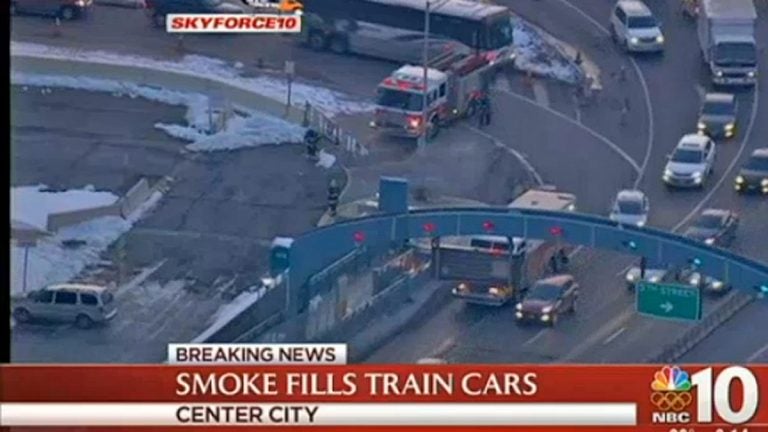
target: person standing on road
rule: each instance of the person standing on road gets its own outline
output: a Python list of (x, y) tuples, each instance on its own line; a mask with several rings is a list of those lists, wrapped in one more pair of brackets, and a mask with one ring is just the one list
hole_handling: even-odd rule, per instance
[(621, 108), (620, 118), (620, 122), (621, 126), (625, 126), (627, 123), (630, 107), (629, 98), (625, 97)]
[(304, 136), (304, 141), (307, 148), (307, 156), (311, 159), (317, 159), (319, 150), (318, 145), (320, 139), (320, 135), (313, 128), (308, 128)]
[(332, 217), (335, 217), (337, 214), (337, 209), (341, 191), (335, 178), (330, 181), (328, 189), (328, 209)]
[(480, 97), (479, 104), (479, 122), (481, 127), (490, 125), (491, 121), (491, 104), (489, 94), (488, 92), (484, 92)]

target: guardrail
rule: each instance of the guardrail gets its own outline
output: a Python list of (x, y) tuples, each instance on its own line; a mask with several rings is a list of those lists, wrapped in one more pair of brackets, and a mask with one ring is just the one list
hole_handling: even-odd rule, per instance
[(737, 313), (755, 300), (753, 296), (736, 291), (734, 291), (723, 303), (718, 306), (716, 310), (706, 316), (703, 320), (687, 330), (678, 338), (673, 342), (668, 345), (659, 353), (653, 356), (649, 357), (646, 361), (650, 363), (672, 363), (677, 361), (708, 337), (713, 332)]

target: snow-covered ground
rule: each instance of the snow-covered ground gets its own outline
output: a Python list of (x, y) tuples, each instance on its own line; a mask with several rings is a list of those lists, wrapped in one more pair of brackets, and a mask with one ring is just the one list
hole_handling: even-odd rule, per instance
[(16, 187), (11, 189), (11, 219), (31, 225), (42, 230), (47, 230), (48, 215), (52, 213), (66, 212), (112, 205), (120, 198), (110, 192), (96, 192), (92, 186), (87, 186), (81, 190), (69, 190), (61, 192), (55, 192), (48, 191), (45, 185)]
[[(84, 50), (51, 46), (34, 43), (11, 41), (11, 54), (51, 58), (55, 58), (138, 67), (142, 67), (204, 77), (217, 81), (226, 81), (227, 83), (281, 102), (285, 101), (287, 92), (287, 84), (285, 80), (267, 76), (243, 77), (237, 64), (231, 65), (222, 60), (203, 56), (193, 55), (186, 56), (179, 62), (161, 60), (138, 56), (99, 51)], [(371, 103), (355, 100), (348, 96), (332, 90), (294, 81), (291, 90), (293, 103), (299, 107), (308, 102), (328, 115), (347, 114), (372, 111), (374, 107)]]
[(546, 41), (547, 36), (541, 34), (540, 31), (522, 19), (516, 17), (512, 18), (514, 44), (517, 56), (515, 64), (517, 69), (531, 73), (535, 75), (542, 76), (570, 83), (577, 83), (581, 74), (580, 70), (555, 47)]
[(158, 123), (154, 126), (177, 138), (191, 143), (186, 148), (192, 151), (230, 150), (245, 147), (288, 142), (302, 142), (305, 128), (272, 116), (235, 107), (240, 114), (234, 113), (227, 123), (227, 129), (209, 134), (211, 120), (209, 110), (216, 113), (217, 107), (212, 107), (207, 96), (201, 94), (180, 92), (160, 88), (143, 86), (137, 84), (94, 78), (31, 74), (25, 73), (12, 73), (11, 82), (16, 85), (47, 88), (57, 87), (91, 91), (110, 92), (116, 97), (125, 96), (133, 98), (139, 97), (167, 104), (187, 107), (186, 124), (182, 125)]
[[(78, 225), (63, 228), (53, 235), (39, 240), (36, 246), (29, 248), (27, 260), (27, 275), (26, 292), (37, 289), (49, 284), (66, 282), (71, 280), (90, 264), (100, 261), (100, 255), (115, 241), (128, 230), (162, 198), (162, 193), (156, 192), (138, 209), (126, 219), (114, 216), (103, 217), (91, 220)], [(19, 247), (11, 243), (11, 295), (23, 294), (24, 282), (24, 262), (25, 248)], [(62, 192), (62, 196), (76, 196), (78, 202), (103, 202), (106, 198), (98, 192), (80, 191)], [(49, 198), (34, 201), (45, 201), (47, 211), (56, 212), (73, 208), (63, 197)], [(68, 247), (62, 243), (68, 240), (76, 240), (82, 243), (78, 246)], [(16, 213), (16, 202), (12, 202), (12, 214)], [(89, 193), (95, 195), (87, 199)], [(12, 189), (12, 194), (17, 194)]]
[(224, 305), (212, 316), (210, 326), (195, 338), (191, 343), (203, 342), (218, 331), (225, 325), (263, 297), (268, 290), (267, 286), (256, 286), (240, 294), (228, 304)]

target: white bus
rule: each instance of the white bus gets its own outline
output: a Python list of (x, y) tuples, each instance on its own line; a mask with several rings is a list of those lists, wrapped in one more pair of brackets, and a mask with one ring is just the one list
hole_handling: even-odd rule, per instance
[[(303, 41), (316, 51), (328, 49), (337, 53), (353, 53), (405, 63), (421, 64), (424, 36), (425, 11), (427, 0), (305, 0), (302, 30)], [(513, 60), (511, 14), (507, 7), (467, 0), (431, 0), (429, 45), (430, 57), (447, 50), (472, 50), (485, 54), (489, 61), (501, 64)]]

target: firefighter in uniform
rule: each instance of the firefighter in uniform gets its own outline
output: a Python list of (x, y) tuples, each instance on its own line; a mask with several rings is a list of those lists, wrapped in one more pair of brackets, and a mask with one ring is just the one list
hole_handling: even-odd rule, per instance
[(336, 180), (332, 179), (330, 182), (328, 190), (328, 208), (331, 216), (335, 217), (337, 213), (338, 202), (340, 197), (340, 189)]
[(307, 148), (307, 156), (312, 159), (317, 159), (319, 150), (318, 146), (320, 138), (320, 134), (310, 127), (306, 132), (304, 136), (304, 141)]

